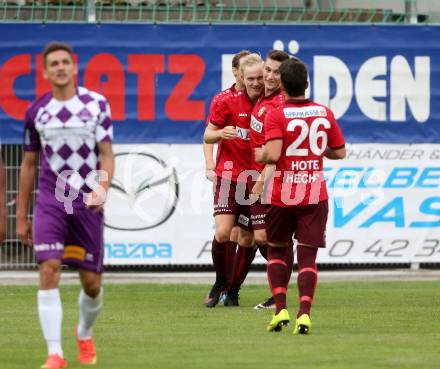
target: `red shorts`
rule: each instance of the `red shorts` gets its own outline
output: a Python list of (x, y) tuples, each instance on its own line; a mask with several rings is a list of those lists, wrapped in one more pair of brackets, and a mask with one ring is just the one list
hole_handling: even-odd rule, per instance
[(252, 230), (252, 227), (250, 218), (249, 193), (247, 189), (246, 183), (238, 183), (234, 181), (229, 181), (216, 176), (214, 183), (214, 216), (218, 215), (227, 214), (235, 215), (236, 219), (236, 225), (247, 230)]
[(269, 204), (266, 217), (266, 232), (268, 242), (276, 243), (287, 242), (291, 241), (294, 234), (298, 243), (318, 247), (325, 247), (325, 235), (328, 212), (328, 202), (327, 200), (314, 204), (302, 206), (281, 207)]
[(254, 230), (258, 230), (265, 229), (266, 227), (266, 220), (265, 222), (266, 214), (268, 209), (268, 205), (266, 204), (262, 204), (259, 200), (254, 203), (250, 205), (250, 209), (251, 217), (252, 227)]
[[(254, 230), (258, 230), (265, 229), (266, 227), (265, 218), (268, 207), (268, 205), (267, 204), (263, 204), (258, 200), (254, 202), (251, 202), (250, 208), (252, 227)], [(255, 183), (256, 182), (252, 180), (248, 181), (248, 189), (249, 193), (251, 193), (253, 187)]]

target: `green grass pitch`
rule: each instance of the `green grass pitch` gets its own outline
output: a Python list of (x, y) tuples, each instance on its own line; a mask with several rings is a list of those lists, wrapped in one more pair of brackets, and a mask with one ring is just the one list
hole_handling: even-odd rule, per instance
[[(306, 368), (315, 369), (440, 368), (440, 281), (398, 282), (331, 282), (319, 284), (312, 313), (313, 331), (310, 336), (292, 336), (292, 324), (279, 333), (265, 332), (273, 311), (255, 311), (251, 307), (268, 296), (268, 286), (243, 286), (239, 308), (226, 308), (220, 305), (213, 309), (203, 307), (203, 300), (208, 289), (207, 285), (163, 285), (155, 284), (105, 285), (105, 306), (94, 332), (98, 355), (98, 363), (94, 368), (125, 369), (209, 369)], [(36, 304), (36, 286), (0, 286), (0, 369), (38, 369), (45, 359), (46, 351), (39, 325)], [(69, 368), (81, 368), (76, 361), (76, 350), (73, 332), (78, 313), (76, 303), (79, 286), (62, 286), (61, 291), (64, 310), (63, 333), (63, 345)], [(289, 291), (289, 311), (293, 319), (297, 306), (296, 288), (293, 282)]]

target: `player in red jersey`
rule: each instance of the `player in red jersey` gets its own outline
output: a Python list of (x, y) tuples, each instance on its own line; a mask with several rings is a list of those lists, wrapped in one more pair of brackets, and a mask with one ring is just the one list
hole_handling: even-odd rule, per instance
[(326, 184), (323, 173), (323, 160), (324, 156), (330, 159), (341, 159), (345, 157), (345, 140), (331, 110), (309, 99), (305, 99), (305, 91), (308, 86), (307, 77), (307, 66), (297, 59), (289, 59), (280, 65), (281, 81), (286, 97), (285, 104), (269, 112), (265, 120), (265, 130), (266, 144), (264, 150), (256, 150), (257, 159), (261, 155), (261, 159), (268, 164), (276, 164), (270, 194), (270, 203), (266, 217), (266, 228), (268, 244), (268, 279), (276, 305), (276, 313), (266, 329), (270, 331), (278, 331), (290, 320), (286, 303), (286, 287), (288, 275), (287, 258), (287, 247), (294, 234), (298, 244), (297, 252), (298, 264), (298, 284), (300, 304), (293, 334), (308, 334), (311, 330), (310, 310), (317, 281), (316, 259), (318, 248), (325, 247), (325, 232), (328, 212)]
[[(284, 95), (281, 91), (280, 86), (280, 80), (279, 67), (283, 61), (289, 59), (289, 55), (283, 51), (273, 50), (268, 53), (265, 61), (263, 69), (264, 92), (255, 105), (251, 117), (251, 121), (250, 140), (252, 159), (250, 163), (250, 169), (256, 173), (260, 173), (264, 170), (265, 164), (255, 162), (253, 151), (254, 148), (263, 146), (265, 141), (264, 134), (264, 118), (267, 112), (284, 102)], [(259, 200), (250, 203), (252, 229), (253, 228), (254, 233), (254, 240), (264, 258), (267, 259), (267, 251), (264, 219), (266, 210)], [(233, 278), (230, 284), (235, 290), (239, 290), (248, 273), (255, 255), (257, 248), (247, 249), (242, 248), (237, 255), (235, 265)], [(274, 307), (273, 297), (256, 306), (257, 309)], [(255, 183), (255, 180), (248, 181), (248, 189), (250, 192)], [(233, 305), (233, 301), (228, 301), (230, 297), (226, 297), (225, 302)], [(293, 259), (291, 263), (293, 267)]]
[[(210, 121), (212, 113), (215, 109), (216, 103), (220, 100), (227, 94), (234, 93), (238, 91), (244, 90), (245, 86), (240, 75), (240, 63), (243, 58), (252, 53), (248, 50), (242, 50), (233, 56), (232, 63), (232, 71), (235, 79), (235, 83), (230, 87), (222, 91), (214, 96), (211, 101), (209, 113), (206, 122), (207, 126)], [(204, 152), (205, 160), (205, 173), (207, 178), (212, 182), (215, 178), (215, 162), (213, 156), (213, 144), (203, 143)]]
[[(251, 52), (247, 50), (242, 50), (233, 56), (232, 63), (232, 72), (235, 78), (235, 83), (229, 88), (220, 92), (214, 96), (211, 102), (209, 113), (206, 123), (207, 126), (211, 119), (211, 114), (215, 109), (215, 104), (227, 94), (234, 93), (245, 89), (244, 84), (240, 74), (240, 64), (244, 57), (251, 54)], [(234, 269), (234, 263), (236, 252), (238, 237), (238, 232), (239, 226), (234, 226), (231, 232), (230, 238), (225, 250), (226, 276), (229, 284), (232, 280)], [(213, 182), (216, 176), (215, 173), (215, 162), (213, 156), (213, 152), (214, 144), (203, 143), (203, 147), (205, 160), (205, 173), (206, 177), (209, 181)]]
[[(262, 60), (258, 54), (251, 54), (244, 58), (240, 67), (245, 86), (245, 90), (225, 95), (216, 103), (215, 108), (212, 112), (210, 122), (205, 130), (204, 141), (211, 144), (219, 142), (216, 167), (216, 179), (214, 183), (214, 212), (216, 228), (215, 234), (212, 244), (213, 261), (216, 272), (216, 280), (205, 302), (206, 307), (214, 307), (218, 302), (221, 293), (227, 286), (225, 267), (225, 248), (230, 236), (231, 231), (236, 221), (240, 227), (238, 240), (239, 248), (251, 249), (253, 238), (250, 222), (250, 211), (246, 201), (247, 191), (246, 184), (249, 165), (251, 158), (251, 150), (249, 142), (249, 131), (251, 114), (254, 105), (263, 91)], [(238, 305), (238, 291), (233, 288), (228, 288), (228, 297), (234, 301), (234, 306)]]

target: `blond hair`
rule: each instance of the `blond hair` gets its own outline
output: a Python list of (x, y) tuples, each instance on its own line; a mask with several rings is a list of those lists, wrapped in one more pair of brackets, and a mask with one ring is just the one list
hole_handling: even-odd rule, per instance
[(264, 62), (259, 54), (255, 53), (253, 53), (248, 55), (241, 60), (240, 67), (240, 72), (243, 74), (245, 68), (248, 67), (260, 64), (261, 66)]

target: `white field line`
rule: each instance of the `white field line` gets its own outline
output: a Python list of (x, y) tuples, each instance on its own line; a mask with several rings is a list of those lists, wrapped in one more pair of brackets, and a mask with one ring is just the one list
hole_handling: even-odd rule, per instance
[[(211, 272), (109, 272), (104, 274), (104, 284), (147, 283), (176, 284), (212, 284), (216, 275)], [(358, 271), (354, 270), (346, 271), (325, 271), (319, 272), (319, 283), (325, 282), (344, 281), (384, 281), (388, 280), (393, 281), (403, 280), (407, 281), (414, 280), (440, 280), (440, 270), (420, 270), (400, 269), (398, 270), (380, 270), (368, 271), (362, 270)], [(38, 285), (38, 271), (0, 271), (0, 285)], [(248, 284), (267, 284), (267, 277), (265, 272), (250, 272), (245, 283)], [(63, 272), (61, 284), (79, 284), (77, 273), (73, 272)], [(292, 284), (296, 278), (296, 272), (293, 272), (291, 280)]]

